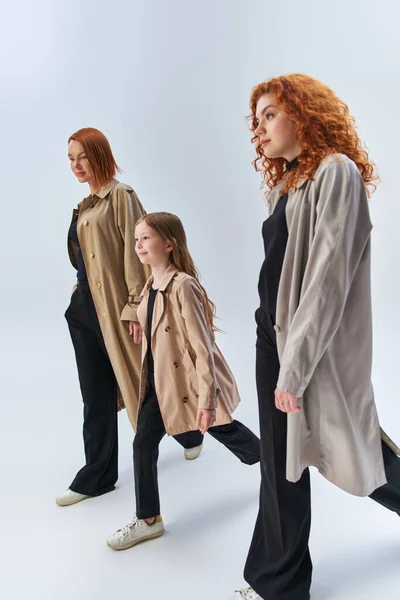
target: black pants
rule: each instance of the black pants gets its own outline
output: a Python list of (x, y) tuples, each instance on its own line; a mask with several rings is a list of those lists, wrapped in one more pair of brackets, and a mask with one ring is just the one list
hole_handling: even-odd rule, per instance
[[(159, 453), (159, 444), (166, 433), (157, 398), (152, 388), (142, 406), (139, 415), (137, 432), (133, 444), (133, 456), (136, 503), (136, 515), (142, 519), (151, 518), (160, 514), (160, 507), (157, 472), (157, 464)], [(223, 444), (244, 463), (250, 465), (257, 463), (260, 459), (260, 441), (258, 437), (240, 422), (234, 420), (232, 423), (220, 426), (211, 427), (208, 431), (213, 437)]]
[[(274, 396), (280, 368), (276, 345), (276, 335), (273, 328), (274, 320), (272, 316), (266, 315), (259, 308), (256, 314), (257, 327), (256, 374), (259, 408), (261, 439), (261, 483), (259, 512), (244, 572), (245, 579), (264, 600), (308, 600), (312, 574), (312, 564), (308, 545), (311, 520), (310, 474), (307, 468), (298, 482), (292, 483), (286, 480), (286, 448), (287, 414), (276, 409)], [(383, 456), (388, 483), (374, 491), (371, 498), (400, 515), (400, 459), (383, 443)]]
[[(86, 463), (78, 473), (69, 487), (76, 492), (92, 496), (98, 496), (113, 489), (118, 478), (118, 442), (117, 419), (117, 382), (108, 356), (88, 283), (80, 282), (77, 289), (72, 296), (70, 304), (65, 314), (74, 348), (84, 406), (84, 416), (83, 433)], [(175, 437), (184, 448), (190, 448), (201, 444), (203, 437), (198, 430)]]

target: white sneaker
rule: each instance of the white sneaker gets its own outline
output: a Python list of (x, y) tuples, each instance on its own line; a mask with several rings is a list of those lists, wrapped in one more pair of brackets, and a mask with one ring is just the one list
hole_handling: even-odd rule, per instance
[(144, 519), (138, 519), (135, 515), (130, 523), (110, 536), (106, 541), (107, 545), (114, 550), (122, 550), (127, 549), (143, 541), (159, 537), (163, 535), (165, 530), (161, 516), (157, 516), (155, 521), (152, 525), (148, 525)]
[(91, 496), (80, 494), (68, 489), (62, 494), (56, 497), (56, 503), (60, 506), (68, 506), (77, 503), (90, 497)]
[(192, 448), (186, 449), (184, 449), (184, 453), (185, 459), (189, 460), (193, 460), (197, 458), (200, 454), (203, 448), (203, 444), (200, 445)]
[(231, 600), (262, 600), (261, 596), (260, 596), (250, 587), (244, 589), (238, 590), (235, 591), (233, 596), (230, 596)]

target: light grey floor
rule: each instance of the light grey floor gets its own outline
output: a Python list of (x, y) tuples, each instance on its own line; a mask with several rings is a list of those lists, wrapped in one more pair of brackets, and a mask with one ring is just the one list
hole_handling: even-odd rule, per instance
[[(259, 467), (245, 467), (208, 435), (202, 456), (194, 462), (184, 461), (181, 447), (170, 438), (162, 442), (159, 468), (162, 509), (167, 531), (165, 536), (124, 552), (114, 552), (105, 545), (107, 535), (128, 522), (134, 509), (131, 463), (131, 432), (125, 413), (120, 415), (120, 477), (116, 491), (68, 508), (57, 507), (54, 501), (56, 494), (67, 486), (82, 462), (80, 399), (72, 353), (62, 323), (57, 328), (43, 334), (41, 327), (25, 329), (16, 335), (11, 329), (3, 331), (4, 350), (9, 366), (2, 377), (1, 492), (1, 564), (0, 595), (3, 600), (107, 600), (111, 598), (191, 600), (226, 600), (233, 589), (243, 584), (242, 570), (257, 511)], [(313, 600), (379, 600), (400, 598), (400, 519), (370, 500), (353, 498), (330, 485), (313, 472), (313, 525), (311, 543), (314, 565)], [(238, 412), (237, 417), (257, 430), (255, 397), (247, 397)], [(252, 372), (246, 381), (240, 376), (244, 389), (253, 389)]]

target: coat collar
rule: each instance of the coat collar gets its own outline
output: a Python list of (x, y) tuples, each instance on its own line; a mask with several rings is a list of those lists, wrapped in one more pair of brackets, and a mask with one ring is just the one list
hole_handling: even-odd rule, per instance
[[(281, 196), (287, 175), (286, 174), (283, 178), (266, 196), (270, 214), (272, 214), (277, 202)], [(310, 179), (303, 177), (296, 183), (296, 187), (288, 192), (289, 196), (296, 192), (301, 187)]]
[[(154, 280), (153, 276), (151, 276), (146, 283), (141, 294), (142, 300), (139, 311), (138, 310), (139, 321), (145, 334), (147, 342), (149, 341), (154, 334), (164, 313), (166, 304), (165, 301), (164, 294), (157, 293), (154, 308), (151, 333), (147, 330), (147, 315), (149, 296), (149, 292)], [(179, 271), (175, 266), (170, 265), (163, 276), (157, 292), (164, 292), (173, 278), (178, 275)]]
[(165, 291), (172, 279), (178, 275), (179, 271), (174, 265), (170, 265), (164, 274), (160, 283), (159, 290), (160, 291)]
[[(179, 271), (174, 265), (170, 265), (165, 272), (161, 280), (160, 285), (158, 289), (160, 291), (165, 291), (167, 287), (171, 281), (179, 272)], [(141, 296), (145, 296), (148, 292), (154, 281), (154, 277), (151, 275), (144, 287), (142, 291)]]
[(92, 195), (101, 199), (105, 198), (115, 186), (119, 183), (117, 179), (113, 178), (112, 180), (107, 183), (94, 194)]
[(102, 199), (106, 197), (119, 182), (117, 179), (114, 178), (108, 182), (102, 187), (94, 194), (91, 194), (83, 199), (79, 206), (84, 202), (87, 200), (92, 200), (93, 198), (97, 198)]

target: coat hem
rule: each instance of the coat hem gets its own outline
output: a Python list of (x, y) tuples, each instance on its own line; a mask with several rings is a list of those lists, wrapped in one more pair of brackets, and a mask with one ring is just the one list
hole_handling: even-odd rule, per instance
[(305, 469), (311, 467), (316, 468), (321, 475), (328, 481), (345, 492), (358, 497), (368, 497), (378, 488), (386, 484), (387, 482), (386, 476), (376, 477), (371, 485), (364, 488), (362, 492), (358, 489), (343, 485), (337, 482), (337, 478), (333, 473), (332, 469), (326, 468), (324, 466), (311, 463), (305, 463), (299, 467), (299, 474), (289, 476), (287, 473), (286, 479), (292, 483), (297, 483), (300, 479)]
[[(186, 433), (186, 432), (198, 430), (199, 429), (195, 427), (193, 423), (191, 424), (186, 424), (178, 428), (177, 428), (166, 430), (167, 435), (172, 436), (178, 435), (182, 433)], [(216, 427), (222, 425), (228, 424), (233, 422), (233, 419), (230, 416), (229, 420), (228, 418), (221, 419), (211, 427)]]

